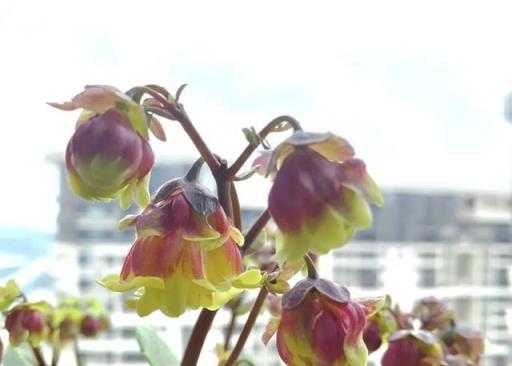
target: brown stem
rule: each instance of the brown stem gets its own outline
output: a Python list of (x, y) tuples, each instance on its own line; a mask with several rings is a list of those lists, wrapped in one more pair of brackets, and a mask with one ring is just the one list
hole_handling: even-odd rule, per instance
[(257, 237), (258, 235), (267, 224), (271, 217), (267, 208), (258, 218), (256, 221), (248, 231), (245, 236), (244, 244), (241, 249), (242, 257), (246, 253)]
[[(301, 129), (300, 125), (293, 117), (284, 115), (275, 118), (271, 121), (258, 133), (260, 140), (264, 140), (268, 134), (275, 131), (278, 126), (284, 122), (288, 122), (295, 131), (299, 130)], [(228, 170), (227, 176), (231, 181), (243, 165), (259, 145), (260, 144), (249, 144), (243, 151), (240, 155)], [(283, 131), (284, 129), (278, 130)]]
[(224, 345), (224, 349), (227, 350), (230, 348), (230, 343), (231, 339), (236, 323), (236, 321), (237, 315), (235, 311), (232, 311), (230, 321), (226, 329)]
[(31, 345), (31, 348), (35, 357), (37, 361), (37, 365), (40, 366), (46, 366), (46, 362), (45, 361), (42, 353), (40, 348)]
[(182, 361), (181, 366), (196, 366), (201, 351), (207, 334), (212, 324), (217, 311), (211, 311), (207, 309), (202, 309), (198, 318), (195, 324), (191, 335), (184, 353), (184, 356)]
[(75, 358), (76, 364), (76, 366), (83, 366), (83, 362), (82, 357), (79, 346), (78, 340), (75, 336), (75, 338), (73, 338), (73, 350)]
[(237, 228), (242, 231), (242, 224), (239, 200), (235, 185), (234, 183), (231, 183), (231, 196), (233, 212), (233, 222), (236, 228)]
[(178, 109), (173, 105), (170, 111), (177, 119), (180, 123), (187, 134), (192, 141), (210, 169), (215, 177), (218, 179), (219, 175), (218, 173), (220, 168), (222, 164), (218, 161), (214, 155), (210, 150), (192, 123), (185, 110), (181, 104)]
[(236, 344), (231, 353), (228, 359), (225, 364), (225, 366), (232, 366), (237, 361), (253, 327), (263, 305), (266, 297), (268, 295), (268, 291), (266, 287), (262, 287), (257, 297), (252, 309), (239, 337)]
[(312, 279), (316, 279), (318, 278), (318, 274), (314, 264), (313, 261), (309, 255), (310, 254), (305, 254), (304, 257), (307, 269), (308, 277)]
[(53, 345), (52, 353), (52, 357), (51, 366), (57, 366), (60, 358), (60, 349), (57, 345)]

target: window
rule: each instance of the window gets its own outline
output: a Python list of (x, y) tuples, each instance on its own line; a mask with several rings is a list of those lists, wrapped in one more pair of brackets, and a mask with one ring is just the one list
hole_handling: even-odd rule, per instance
[(418, 285), (421, 287), (434, 287), (435, 285), (436, 278), (434, 269), (423, 269), (418, 273), (420, 274), (419, 279)]

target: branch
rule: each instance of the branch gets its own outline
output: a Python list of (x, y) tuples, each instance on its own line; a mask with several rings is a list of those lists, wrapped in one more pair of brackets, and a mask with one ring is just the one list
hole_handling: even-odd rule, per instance
[[(286, 122), (295, 130), (293, 131), (301, 130), (300, 124), (293, 117), (284, 115), (275, 118), (271, 121), (260, 131), (258, 135), (261, 140), (265, 139), (267, 135), (272, 132), (276, 132), (283, 131), (289, 128), (283, 129), (278, 129), (279, 126)], [(260, 144), (249, 144), (243, 151), (237, 159), (231, 166), (228, 170), (227, 177), (231, 180), (235, 177), (237, 173), (250, 156), (256, 149)]]
[(244, 244), (241, 249), (242, 256), (244, 256), (259, 234), (267, 224), (271, 217), (267, 208), (258, 218), (256, 221), (248, 231), (245, 236)]
[(239, 337), (236, 344), (224, 366), (233, 366), (239, 357), (242, 350), (246, 342), (253, 327), (263, 305), (266, 297), (268, 295), (268, 291), (266, 287), (262, 287), (257, 297), (252, 309)]
[(40, 347), (36, 347), (31, 345), (31, 348), (34, 355), (37, 361), (37, 365), (40, 366), (46, 366), (46, 362), (45, 361), (42, 353)]
[(203, 308), (196, 322), (184, 353), (184, 356), (182, 361), (181, 366), (196, 366), (201, 351), (207, 334), (212, 324), (217, 311), (212, 311)]

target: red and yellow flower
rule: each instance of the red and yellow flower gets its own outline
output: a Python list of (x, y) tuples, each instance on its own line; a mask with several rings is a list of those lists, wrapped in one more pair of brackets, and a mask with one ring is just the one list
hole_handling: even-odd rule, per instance
[(240, 232), (230, 224), (220, 204), (204, 187), (183, 178), (172, 181), (163, 186), (152, 201), (139, 216), (127, 218), (121, 225), (135, 225), (137, 232), (137, 238), (124, 262), (120, 276), (112, 275), (108, 276), (101, 281), (102, 285), (113, 291), (128, 291), (140, 289), (138, 296), (132, 303), (140, 316), (145, 316), (158, 309), (168, 316), (178, 316), (188, 308), (203, 308), (217, 309), (228, 301), (238, 292), (233, 285), (242, 286), (249, 277), (256, 282), (260, 281), (259, 272), (250, 271), (243, 274), (242, 260), (238, 246), (244, 242)]
[(277, 328), (277, 346), (280, 357), (287, 365), (294, 366), (366, 366), (367, 350), (362, 338), (363, 331), (368, 313), (365, 307), (357, 302), (351, 300), (347, 289), (339, 287), (331, 282), (321, 279), (313, 279), (309, 278), (299, 282), (296, 286), (284, 295), (282, 299), (282, 310), (281, 319)]
[(282, 260), (298, 260), (309, 251), (323, 255), (333, 248), (339, 247), (348, 241), (357, 229), (368, 229), (372, 223), (372, 214), (368, 203), (382, 205), (383, 199), (377, 186), (367, 172), (363, 161), (354, 158), (354, 150), (346, 140), (330, 133), (321, 134), (297, 131), (274, 150), (270, 159), (262, 159), (258, 161), (267, 162), (267, 173), (276, 176), (268, 198), (268, 209), (282, 234), (278, 244), (278, 252)]
[(75, 131), (68, 144), (66, 151), (66, 164), (69, 186), (75, 194), (87, 200), (107, 200), (119, 197), (122, 208), (127, 208), (134, 197), (139, 205), (144, 206), (148, 203), (149, 199), (148, 187), (150, 171), (154, 163), (154, 154), (148, 142), (148, 129), (145, 114), (143, 108), (117, 89), (109, 86), (90, 86), (73, 98), (71, 102), (49, 104), (63, 110), (83, 109), (82, 115), (77, 123)]

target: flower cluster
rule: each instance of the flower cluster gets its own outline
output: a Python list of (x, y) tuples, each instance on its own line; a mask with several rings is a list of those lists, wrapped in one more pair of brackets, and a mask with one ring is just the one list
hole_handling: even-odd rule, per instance
[[(183, 87), (179, 88), (175, 97), (158, 84), (132, 88), (126, 94), (111, 86), (89, 86), (69, 102), (50, 105), (63, 110), (83, 110), (66, 150), (66, 165), (70, 187), (79, 196), (87, 200), (107, 200), (117, 198), (126, 209), (134, 198), (143, 210), (120, 221), (120, 228), (134, 227), (136, 236), (119, 273), (108, 275), (98, 283), (111, 291), (129, 292), (134, 296), (126, 303), (142, 317), (158, 310), (170, 317), (179, 316), (187, 310), (200, 308), (216, 310), (225, 305), (232, 313), (233, 318), (223, 346), (216, 347), (221, 366), (235, 366), (249, 332), (269, 293), (272, 317), (263, 336), (265, 344), (276, 333), (277, 349), (282, 360), (289, 366), (366, 366), (368, 355), (387, 345), (382, 360), (382, 366), (477, 365), (482, 351), (482, 335), (464, 331), (455, 325), (454, 314), (444, 304), (433, 298), (426, 298), (417, 303), (411, 314), (402, 313), (387, 297), (372, 299), (351, 299), (348, 289), (317, 276), (315, 265), (319, 256), (347, 244), (357, 230), (369, 229), (372, 224), (372, 205), (379, 207), (384, 203), (379, 188), (347, 140), (331, 133), (304, 132), (294, 118), (282, 116), (270, 122), (259, 134), (253, 129), (243, 130), (250, 144), (232, 165), (212, 152), (193, 125), (179, 100)], [(93, 337), (109, 326), (107, 320), (93, 303), (85, 309), (69, 301), (49, 316), (38, 304), (23, 304), (10, 315), (8, 328), (15, 341), (25, 339), (37, 343), (49, 333), (55, 345), (78, 336)], [(150, 199), (148, 181), (155, 158), (148, 142), (150, 130), (160, 140), (166, 140), (164, 131), (155, 115), (179, 122), (202, 156), (185, 177), (168, 181)], [(250, 177), (257, 171), (272, 180), (267, 207), (243, 238), (240, 230), (242, 223), (235, 182)], [(235, 324), (235, 315), (248, 311), (247, 298), (241, 296), (243, 289), (260, 288), (237, 345), (229, 351), (230, 337)], [(184, 358), (182, 365), (196, 365), (199, 352), (210, 323), (196, 326)], [(207, 164), (217, 185), (217, 196), (197, 182), (202, 163)], [(268, 133), (283, 131), (293, 126), (293, 134), (272, 150), (265, 139)], [(260, 144), (268, 150), (254, 161), (252, 171), (237, 176), (239, 170)], [(12, 302), (18, 291), (12, 285), (0, 293), (0, 304)], [(308, 277), (291, 288), (288, 281), (304, 267), (305, 260)], [(276, 224), (275, 235), (259, 236), (271, 219)], [(206, 312), (201, 321), (211, 321), (213, 315)], [(413, 318), (422, 326), (415, 330)]]

